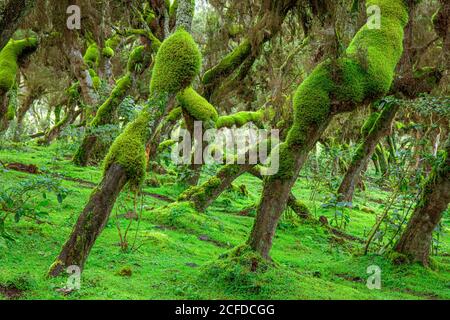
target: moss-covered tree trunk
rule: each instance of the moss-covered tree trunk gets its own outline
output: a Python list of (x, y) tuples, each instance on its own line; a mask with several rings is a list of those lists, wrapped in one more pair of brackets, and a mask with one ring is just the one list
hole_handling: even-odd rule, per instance
[(280, 216), (285, 208), (291, 189), (295, 182), (299, 172), (306, 160), (309, 152), (323, 133), (333, 116), (338, 113), (354, 110), (358, 106), (379, 99), (388, 92), (392, 83), (395, 68), (402, 54), (403, 30), (408, 21), (408, 11), (404, 0), (367, 0), (365, 6), (377, 5), (381, 10), (380, 27), (374, 27), (367, 24), (360, 29), (347, 49), (344, 56), (336, 60), (327, 61), (319, 65), (299, 87), (294, 98), (294, 122), (289, 132), (286, 140), (279, 148), (279, 157), (280, 161), (279, 172), (265, 181), (262, 197), (252, 231), (247, 243), (254, 250), (266, 259), (270, 259), (269, 253), (272, 246), (272, 242)]
[(384, 107), (380, 115), (375, 120), (371, 128), (367, 134), (359, 144), (355, 154), (338, 189), (338, 193), (343, 201), (352, 202), (355, 186), (357, 185), (361, 175), (372, 156), (376, 147), (382, 138), (388, 134), (391, 128), (392, 122), (399, 107), (397, 103), (388, 102)]
[(83, 268), (86, 260), (98, 236), (104, 228), (108, 220), (111, 211), (119, 194), (127, 182), (126, 170), (121, 166), (117, 164), (113, 164), (106, 172), (100, 184), (92, 195), (76, 223), (71, 234), (54, 263), (50, 268), (49, 273), (50, 276), (56, 276), (65, 271), (66, 267), (73, 265)]
[(423, 187), (420, 199), (404, 231), (395, 247), (395, 251), (405, 255), (413, 262), (419, 262), (426, 266), (429, 266), (429, 258), (433, 232), (440, 221), (444, 212), (447, 208), (450, 201), (450, 138), (446, 141), (445, 154), (445, 158), (438, 167), (434, 168)]
[[(208, 180), (200, 186), (195, 186), (190, 188), (180, 195), (179, 200), (184, 201), (192, 201), (197, 211), (203, 212), (226, 190), (230, 188), (233, 182), (239, 177), (247, 172), (259, 179), (263, 181), (264, 177), (261, 173), (258, 165), (247, 165), (229, 164), (220, 169), (216, 175)], [(287, 204), (300, 218), (309, 218), (309, 211), (305, 205), (296, 199), (292, 191), (289, 195)]]
[(114, 141), (104, 161), (105, 170), (102, 182), (93, 192), (88, 203), (79, 218), (73, 231), (50, 271), (48, 275), (55, 276), (61, 273), (64, 268), (75, 262), (82, 269), (90, 249), (101, 232), (109, 217), (117, 197), (126, 184), (135, 192), (139, 187), (145, 178), (147, 163), (145, 148), (165, 115), (169, 105), (173, 103), (175, 94), (191, 84), (201, 67), (201, 57), (199, 49), (190, 35), (182, 29), (178, 30), (165, 40), (159, 49), (155, 60), (150, 87), (150, 100), (148, 104)]

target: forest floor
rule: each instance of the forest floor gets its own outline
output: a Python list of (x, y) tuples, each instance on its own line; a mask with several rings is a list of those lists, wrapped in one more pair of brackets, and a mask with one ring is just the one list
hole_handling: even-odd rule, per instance
[[(117, 224), (124, 233), (133, 209), (132, 195), (124, 194), (89, 256), (81, 281), (81, 289), (70, 293), (61, 290), (67, 281), (65, 276), (52, 279), (46, 278), (46, 273), (70, 233), (71, 229), (94, 187), (101, 177), (101, 169), (96, 167), (80, 168), (71, 164), (69, 157), (62, 156), (58, 146), (44, 147), (27, 146), (0, 149), (0, 160), (4, 163), (34, 164), (42, 172), (62, 181), (62, 185), (71, 192), (61, 204), (50, 194), (45, 209), (50, 213), (47, 219), (38, 223), (31, 219), (22, 219), (18, 224), (9, 218), (6, 228), (16, 241), (0, 244), (0, 299), (450, 299), (450, 222), (447, 215), (444, 226), (448, 235), (441, 239), (440, 255), (433, 257), (432, 268), (424, 268), (418, 265), (396, 265), (384, 255), (373, 253), (362, 255), (363, 241), (375, 222), (377, 214), (381, 214), (387, 193), (372, 185), (363, 193), (358, 193), (344, 235), (334, 233), (319, 223), (318, 217), (324, 215), (332, 222), (334, 214), (332, 209), (323, 209), (319, 200), (311, 201), (311, 184), (300, 178), (293, 193), (313, 210), (314, 219), (304, 221), (291, 214), (286, 214), (280, 223), (271, 254), (277, 264), (264, 272), (249, 272), (239, 264), (226, 266), (221, 272), (217, 267), (220, 255), (245, 242), (251, 229), (255, 210), (246, 210), (258, 201), (262, 187), (261, 182), (249, 175), (244, 175), (235, 182), (235, 186), (246, 185), (248, 196), (235, 189), (224, 193), (205, 214), (198, 214), (186, 204), (171, 204), (183, 190), (168, 174), (157, 177), (164, 185), (160, 187), (146, 186), (138, 214), (143, 214), (139, 224), (133, 220), (128, 237), (130, 245), (135, 244), (134, 248), (125, 252), (121, 251)], [(1, 190), (38, 175), (5, 169), (0, 166)], [(368, 289), (366, 283), (369, 276), (366, 269), (373, 265), (381, 267), (381, 289)], [(318, 194), (315, 199), (319, 199), (326, 194)]]

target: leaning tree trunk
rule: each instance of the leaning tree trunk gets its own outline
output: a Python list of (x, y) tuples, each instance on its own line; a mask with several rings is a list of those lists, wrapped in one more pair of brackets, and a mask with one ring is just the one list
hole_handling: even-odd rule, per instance
[(280, 167), (279, 172), (265, 181), (262, 197), (252, 231), (247, 243), (250, 247), (264, 258), (270, 260), (269, 252), (279, 219), (286, 205), (290, 191), (310, 151), (321, 136), (334, 115), (340, 113), (354, 110), (356, 107), (384, 96), (391, 86), (395, 68), (402, 54), (403, 29), (408, 21), (408, 12), (405, 2), (401, 0), (384, 1), (378, 0), (366, 0), (366, 6), (378, 5), (383, 13), (381, 17), (381, 28), (375, 28), (365, 25), (358, 32), (347, 49), (344, 57), (322, 63), (310, 75), (298, 88), (294, 98), (294, 122), (284, 143), (280, 145), (279, 151)]
[(119, 194), (127, 182), (126, 170), (121, 166), (117, 164), (113, 164), (106, 172), (101, 182), (87, 204), (79, 218), (69, 238), (62, 249), (58, 257), (54, 263), (50, 268), (49, 273), (50, 276), (56, 276), (63, 272), (67, 266), (75, 265), (82, 268), (96, 239), (104, 228), (108, 220), (111, 211)]
[[(150, 87), (151, 98), (145, 109), (141, 111), (136, 119), (129, 123), (123, 132), (114, 141), (105, 160), (105, 170), (101, 186), (93, 191), (89, 201), (79, 218), (69, 238), (55, 262), (49, 271), (49, 276), (58, 276), (67, 266), (76, 265), (82, 269), (92, 246), (101, 232), (109, 217), (120, 191), (128, 184), (132, 190), (137, 190), (145, 178), (147, 163), (145, 146), (152, 137), (171, 104), (174, 102), (174, 95), (178, 92), (191, 84), (201, 67), (201, 55), (199, 49), (190, 35), (181, 28), (174, 32), (160, 47), (156, 56)], [(192, 0), (183, 0), (192, 4)], [(178, 54), (173, 55), (174, 49)]]
[(433, 232), (443, 216), (443, 213), (447, 208), (450, 201), (450, 136), (446, 142), (445, 153), (445, 160), (436, 168), (432, 172), (423, 187), (420, 199), (409, 221), (407, 226), (395, 247), (395, 251), (405, 255), (413, 262), (420, 262), (425, 266), (429, 266), (429, 258)]
[(352, 201), (355, 188), (360, 178), (361, 174), (367, 165), (373, 154), (377, 145), (383, 137), (389, 134), (392, 122), (400, 105), (394, 102), (388, 102), (385, 106), (380, 114), (367, 134), (360, 143), (338, 190), (341, 200), (349, 202)]

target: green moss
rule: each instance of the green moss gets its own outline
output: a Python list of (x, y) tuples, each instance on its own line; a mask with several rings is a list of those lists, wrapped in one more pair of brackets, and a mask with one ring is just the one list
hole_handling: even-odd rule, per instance
[(263, 125), (264, 113), (263, 109), (255, 112), (243, 111), (237, 113), (232, 115), (222, 116), (217, 119), (216, 124), (216, 128), (220, 129), (224, 127), (230, 128), (234, 126), (238, 127), (242, 127), (246, 124), (251, 122), (260, 127), (264, 126)]
[(298, 88), (294, 97), (294, 123), (289, 132), (286, 141), (290, 147), (297, 148), (304, 146), (308, 141), (308, 132), (322, 125), (330, 116), (332, 101), (347, 104), (359, 104), (365, 100), (378, 98), (386, 93), (391, 85), (395, 68), (402, 53), (403, 29), (408, 19), (406, 6), (402, 0), (372, 0), (367, 2), (367, 6), (378, 5), (382, 10), (381, 29), (369, 29), (366, 24), (357, 33), (346, 51), (346, 55), (336, 61), (326, 61), (318, 66), (311, 74)]
[(80, 85), (78, 81), (73, 83), (72, 83), (70, 87), (66, 90), (66, 93), (69, 97), (71, 99), (74, 101), (76, 101), (80, 96)]
[(378, 118), (379, 118), (380, 114), (379, 112), (372, 112), (366, 120), (361, 128), (361, 134), (364, 138), (365, 137), (369, 134)]
[(118, 35), (116, 34), (106, 40), (105, 43), (105, 48), (103, 48), (102, 52), (103, 56), (110, 59), (110, 58), (114, 57), (115, 53), (115, 49), (117, 48), (121, 41), (121, 37)]
[(208, 200), (211, 195), (213, 190), (220, 186), (221, 180), (214, 176), (206, 181), (206, 182), (199, 186), (193, 186), (189, 188), (180, 195), (178, 199), (180, 201), (191, 201), (194, 203), (194, 207), (198, 210), (203, 210), (203, 206), (204, 202)]
[(18, 87), (16, 83), (10, 90), (7, 95), (8, 95), (8, 105), (7, 112), (6, 116), (7, 120), (12, 121), (15, 117), (16, 112), (18, 105)]
[(211, 120), (215, 122), (218, 118), (218, 114), (215, 108), (204, 98), (195, 91), (192, 87), (188, 87), (180, 92), (177, 96), (178, 101), (183, 109), (187, 112), (196, 120), (206, 122)]
[(295, 211), (296, 213), (302, 217), (307, 217), (311, 215), (309, 208), (301, 201), (297, 199), (296, 198), (295, 203), (291, 204), (290, 205), (291, 209)]
[(111, 49), (116, 49), (118, 45), (119, 45), (121, 41), (121, 37), (119, 35), (115, 34), (115, 35), (109, 38), (105, 41), (105, 46), (108, 47), (113, 48)]
[(174, 94), (187, 87), (191, 84), (195, 77), (199, 73), (201, 66), (201, 55), (199, 50), (191, 35), (183, 29), (179, 28), (162, 43), (155, 60), (150, 87), (151, 93), (165, 94)]
[(99, 89), (101, 84), (101, 80), (94, 69), (89, 69), (89, 73), (91, 77), (92, 81), (93, 88), (97, 90), (98, 89)]
[(252, 48), (250, 41), (246, 38), (243, 42), (230, 53), (223, 58), (218, 64), (211, 69), (206, 72), (205, 73), (202, 80), (204, 84), (209, 84), (219, 77), (225, 74), (228, 74), (233, 71), (248, 57), (251, 52)]
[(173, 109), (169, 112), (169, 113), (166, 118), (166, 121), (170, 122), (174, 122), (181, 118), (182, 113), (182, 109), (181, 107), (177, 107)]
[(114, 57), (115, 53), (113, 49), (110, 47), (107, 47), (103, 48), (102, 52), (103, 56), (110, 59), (110, 58)]
[(105, 102), (101, 105), (96, 114), (90, 125), (93, 127), (96, 127), (108, 123), (111, 119), (115, 110), (121, 102), (123, 98), (131, 87), (131, 83), (132, 83), (130, 74), (126, 74), (126, 75), (118, 80), (115, 86), (110, 95)]
[(18, 68), (18, 59), (24, 54), (29, 51), (36, 49), (38, 42), (37, 38), (32, 37), (19, 40), (15, 40), (11, 39), (1, 51), (0, 54), (0, 91), (7, 92), (14, 84), (16, 80), (16, 76)]
[(178, 6), (178, 0), (174, 0), (172, 4), (171, 6), (170, 4), (169, 14), (170, 18), (175, 18), (177, 12)]
[(390, 0), (372, 0), (367, 2), (366, 6), (376, 5), (380, 7), (381, 11), (381, 27), (378, 29), (369, 29), (367, 25), (363, 26), (354, 37), (346, 52), (353, 59), (363, 66), (367, 73), (366, 80), (366, 96), (373, 97), (378, 97), (386, 93), (390, 88), (393, 78), (395, 68), (402, 54), (403, 46), (403, 29), (408, 20), (408, 16), (405, 3), (401, 0), (392, 1)]
[(126, 267), (122, 267), (117, 273), (117, 275), (124, 277), (131, 277), (133, 272), (132, 273), (132, 268), (129, 266), (124, 266)]
[(128, 72), (132, 72), (139, 71), (139, 68), (144, 64), (151, 59), (151, 54), (147, 50), (146, 51), (144, 46), (139, 46), (135, 48), (134, 48), (132, 52), (131, 52), (128, 60), (127, 67)]
[(96, 43), (91, 43), (88, 47), (83, 58), (85, 63), (87, 64), (90, 69), (98, 67), (99, 62), (100, 58), (100, 52), (98, 47)]
[(170, 139), (164, 141), (159, 144), (157, 152), (158, 151), (160, 153), (164, 151), (178, 142), (175, 141)]
[(145, 145), (148, 134), (148, 126), (151, 116), (148, 112), (142, 111), (136, 120), (128, 124), (120, 136), (116, 138), (104, 160), (104, 171), (106, 172), (113, 163), (119, 164), (121, 166), (125, 169), (130, 186), (134, 189), (138, 188), (142, 183), (145, 177), (147, 161), (145, 151)]

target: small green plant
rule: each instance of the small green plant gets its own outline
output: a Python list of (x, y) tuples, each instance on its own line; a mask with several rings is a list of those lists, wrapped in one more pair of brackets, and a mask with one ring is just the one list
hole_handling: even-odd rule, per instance
[(8, 218), (12, 217), (17, 224), (22, 218), (29, 218), (33, 220), (39, 220), (47, 218), (49, 214), (46, 209), (49, 205), (51, 201), (48, 197), (49, 193), (55, 195), (58, 203), (62, 203), (69, 193), (69, 190), (61, 186), (60, 181), (48, 176), (43, 176), (22, 181), (10, 188), (0, 189), (0, 239), (14, 241), (14, 237), (7, 232), (6, 223)]
[(322, 208), (327, 209), (332, 209), (334, 214), (333, 218), (331, 221), (331, 225), (333, 225), (337, 228), (341, 229), (345, 229), (350, 222), (350, 214), (353, 207), (352, 202), (339, 201), (339, 195), (334, 194), (330, 194), (328, 197), (326, 202), (321, 205)]

